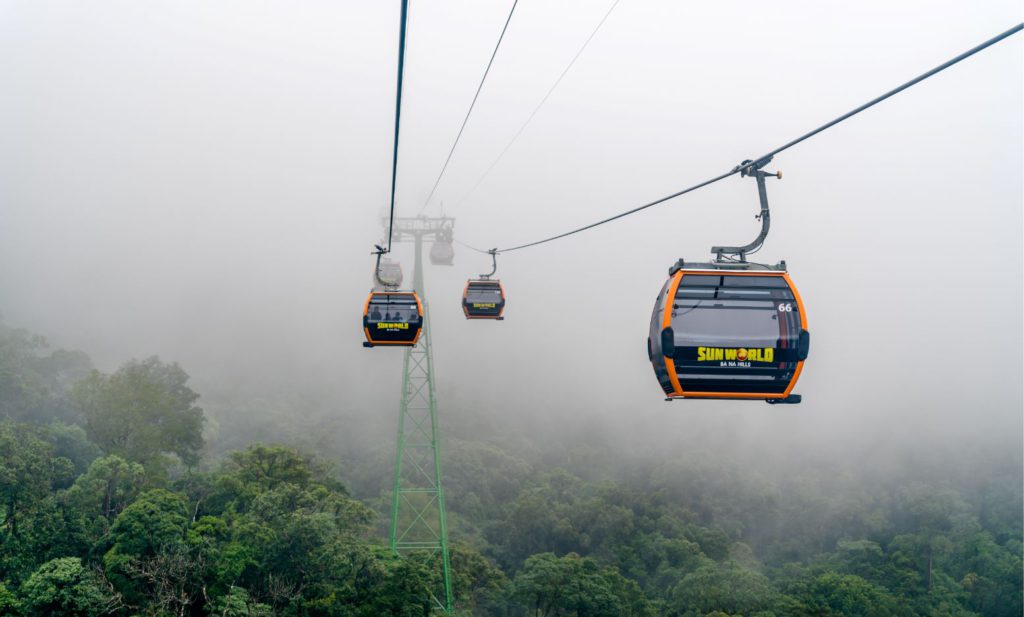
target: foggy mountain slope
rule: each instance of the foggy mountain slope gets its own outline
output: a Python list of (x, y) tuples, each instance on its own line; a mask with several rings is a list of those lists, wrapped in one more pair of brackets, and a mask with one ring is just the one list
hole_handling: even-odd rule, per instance
[[(527, 615), (536, 592), (585, 614), (688, 615), (717, 610), (754, 610), (766, 615), (804, 614), (832, 606), (859, 614), (925, 615), (947, 610), (966, 615), (1012, 615), (1021, 608), (1021, 449), (922, 438), (897, 450), (850, 440), (838, 448), (822, 443), (729, 443), (729, 433), (703, 429), (671, 447), (650, 442), (645, 449), (599, 425), (573, 428), (515, 418), (486, 418), (458, 408), (446, 410), (450, 426), (444, 452), (458, 609), (482, 615)], [(179, 420), (157, 434), (140, 433), (125, 447), (101, 430), (113, 413), (121, 426), (136, 427), (139, 413), (175, 418), (195, 393), (175, 376), (166, 397), (151, 398), (179, 369), (154, 360), (126, 363), (111, 376), (95, 373), (73, 385), (31, 391), (0, 387), (0, 408), (7, 417), (26, 400), (36, 401), (29, 424), (0, 420), (0, 470), (31, 475), (0, 485), (16, 506), (3, 529), (4, 608), (45, 615), (49, 595), (38, 583), (68, 573), (81, 578), (73, 605), (120, 615), (133, 607), (184, 606), (193, 614), (208, 614), (229, 601), (271, 614), (291, 614), (297, 604), (381, 611), (383, 606), (415, 607), (426, 600), (416, 561), (389, 561), (379, 542), (386, 529), (392, 451), (381, 443), (352, 436), (345, 415), (321, 418), (314, 399), (290, 402), (301, 419), (262, 417), (267, 410), (248, 404), (242, 414), (208, 418), (206, 443), (218, 456), (207, 455), (190, 471), (174, 462), (189, 454)], [(50, 384), (90, 363), (84, 353), (72, 364), (50, 360), (71, 357), (64, 351), (31, 346), (31, 339), (6, 326), (0, 329), (0, 373)], [(187, 529), (187, 543), (148, 548), (134, 528), (145, 515), (157, 529)], [(292, 443), (297, 449), (255, 443), (223, 455), (235, 433), (258, 441)], [(567, 577), (586, 592), (542, 591), (550, 578)], [(142, 573), (153, 572), (182, 595), (164, 596)], [(82, 576), (90, 551), (104, 552), (102, 567)], [(607, 594), (606, 612), (593, 612), (588, 601)], [(149, 449), (130, 447), (136, 439), (157, 439)], [(303, 590), (280, 594), (280, 580)], [(192, 578), (176, 573), (174, 563), (189, 567)], [(191, 523), (180, 508), (195, 509)]]
[[(527, 572), (592, 574), (625, 599), (637, 588), (656, 615), (740, 614), (824, 614), (829, 589), (858, 589), (878, 614), (1012, 614), (1019, 604), (1024, 387), (1024, 60), (1018, 35), (776, 158), (783, 179), (768, 181), (773, 227), (759, 259), (786, 262), (806, 304), (812, 343), (795, 407), (726, 401), (664, 401), (644, 349), (652, 305), (672, 262), (707, 259), (711, 245), (745, 243), (758, 232), (756, 184), (737, 177), (587, 233), (498, 257), (498, 276), (509, 294), (505, 322), (467, 322), (458, 304), (467, 278), (490, 270), (489, 257), (456, 244), (455, 267), (425, 266), (451, 533), (465, 571), (480, 572), (476, 611), (525, 610)], [(361, 348), (360, 320), (390, 185), (397, 3), (277, 5), (170, 3), (10, 3), (0, 10), (0, 316), (0, 400), (9, 444), (37, 444), (28, 459), (55, 473), (27, 507), (33, 538), (74, 538), (56, 548), (23, 542), (0, 574), (0, 615), (8, 590), (26, 607), (29, 577), (50, 560), (75, 556), (90, 568), (101, 563), (117, 513), (58, 524), (54, 510), (97, 457), (114, 452), (91, 435), (73, 389), (93, 368), (111, 376), (132, 359), (159, 358), (186, 370), (204, 417), (197, 484), (179, 467), (145, 481), (199, 508), (209, 482), (234, 483), (237, 453), (262, 442), (295, 448), (317, 486), (293, 482), (354, 514), (316, 546), (351, 545), (384, 585), (411, 574), (373, 553), (387, 524), (401, 383), (401, 351)], [(785, 7), (624, 2), (617, 6), (559, 87), (491, 173), (473, 188), (609, 6), (573, 0), (520, 5), (429, 214), (453, 215), (456, 239), (481, 248), (521, 244), (603, 218), (709, 177), (825, 121), (1020, 20), (1017, 4), (862, 3), (853, 14), (804, 0)], [(508, 7), (455, 0), (434, 5), (412, 2), (398, 182), (398, 215), (419, 212), (466, 110)], [(760, 600), (744, 605), (701, 605), (686, 589), (723, 589), (734, 583)], [(209, 506), (233, 530), (226, 512), (254, 494), (269, 502), (275, 489), (260, 484)], [(254, 578), (247, 592), (282, 615), (287, 603)], [(398, 243), (394, 255), (412, 279), (413, 246)], [(287, 554), (275, 565), (252, 566), (264, 577), (292, 566)], [(50, 347), (35, 347), (18, 328), (47, 336)], [(139, 499), (141, 486), (128, 481), (124, 506)], [(319, 579), (321, 600), (343, 584)], [(483, 586), (502, 598), (486, 606)]]

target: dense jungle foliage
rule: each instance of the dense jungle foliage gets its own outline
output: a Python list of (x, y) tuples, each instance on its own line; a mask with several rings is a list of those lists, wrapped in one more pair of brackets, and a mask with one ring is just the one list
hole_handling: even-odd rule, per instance
[[(870, 455), (846, 464), (822, 456), (770, 475), (757, 465), (708, 452), (681, 451), (666, 455), (617, 451), (608, 439), (579, 432), (533, 434), (445, 409), (451, 425), (444, 452), (456, 604), (459, 615), (528, 616), (963, 616), (1018, 617), (1022, 612), (1022, 481), (1020, 452), (953, 454), (939, 446), (922, 448), (900, 469), (872, 465)], [(183, 368), (154, 358), (128, 361), (112, 374), (98, 372), (84, 353), (48, 349), (45, 339), (0, 324), (0, 615), (414, 616), (428, 614), (438, 566), (430, 557), (398, 559), (385, 548), (392, 447), (365, 437), (356, 421), (278, 413), (241, 402), (206, 413)]]

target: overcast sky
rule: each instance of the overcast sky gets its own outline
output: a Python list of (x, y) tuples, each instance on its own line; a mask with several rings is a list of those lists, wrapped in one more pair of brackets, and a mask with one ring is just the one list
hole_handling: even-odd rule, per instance
[[(48, 335), (56, 345), (86, 350), (105, 371), (132, 357), (155, 355), (182, 363), (202, 393), (223, 386), (328, 392), (340, 409), (390, 414), (398, 407), (401, 351), (361, 349), (360, 316), (389, 194), (399, 2), (378, 0), (282, 2), (0, 0), (0, 310), (6, 322)], [(650, 312), (669, 266), (678, 258), (705, 259), (712, 244), (744, 243), (757, 234), (755, 184), (738, 177), (603, 228), (500, 258), (498, 272), (510, 297), (504, 323), (465, 322), (458, 304), (465, 278), (488, 270), (487, 258), (457, 246), (456, 266), (427, 268), (427, 286), (441, 405), (479, 406), (481, 413), (529, 413), (581, 423), (611, 418), (668, 439), (703, 422), (804, 436), (888, 436), (927, 429), (967, 436), (1020, 435), (1022, 398), (1022, 202), (1024, 198), (1024, 36), (1018, 35), (776, 158), (785, 178), (769, 182), (773, 228), (760, 258), (786, 261), (805, 301), (812, 338), (810, 357), (798, 387), (806, 403), (793, 409), (727, 402), (664, 402), (644, 350)], [(535, 240), (644, 203), (755, 157), (1012, 26), (1024, 15), (1020, 1), (704, 2), (621, 0), (565, 79), (492, 173), (474, 187), (611, 5), (611, 0), (521, 1), (435, 201), (456, 219), (456, 238), (486, 248)], [(398, 183), (398, 215), (420, 211), (464, 116), (509, 8), (507, 0), (411, 0)], [(402, 245), (395, 250), (411, 275), (412, 251)]]

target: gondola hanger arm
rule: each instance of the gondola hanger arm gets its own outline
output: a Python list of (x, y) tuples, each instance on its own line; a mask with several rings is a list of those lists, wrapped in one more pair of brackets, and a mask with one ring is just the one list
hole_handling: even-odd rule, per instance
[(381, 280), (379, 276), (380, 270), (380, 264), (382, 255), (389, 253), (390, 250), (380, 245), (374, 245), (374, 251), (371, 252), (372, 255), (376, 255), (376, 263), (374, 271), (374, 279), (382, 288), (387, 289), (395, 286), (390, 285)]
[(761, 221), (761, 231), (754, 240), (744, 246), (714, 246), (711, 250), (717, 262), (731, 261), (726, 255), (737, 255), (740, 262), (746, 262), (747, 254), (755, 252), (761, 248), (770, 230), (770, 212), (765, 180), (768, 177), (782, 178), (781, 172), (767, 172), (762, 168), (773, 160), (771, 156), (755, 161), (745, 161), (736, 168), (742, 176), (756, 178), (760, 204), (760, 210), (755, 219)]
[(492, 271), (487, 274), (481, 274), (480, 277), (482, 279), (488, 279), (496, 273), (496, 256), (498, 253), (498, 248), (493, 248), (486, 252), (492, 256)]

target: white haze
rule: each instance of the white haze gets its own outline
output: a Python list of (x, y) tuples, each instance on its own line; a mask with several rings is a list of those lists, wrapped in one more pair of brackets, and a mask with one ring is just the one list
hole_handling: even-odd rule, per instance
[[(307, 402), (354, 420), (344, 429), (353, 435), (395, 422), (400, 384), (401, 351), (361, 349), (360, 315), (390, 188), (398, 2), (176, 2), (0, 0), (0, 309), (6, 322), (48, 335), (55, 345), (86, 350), (105, 371), (132, 357), (155, 355), (182, 363), (207, 402), (268, 397)], [(736, 178), (577, 237), (501, 256), (498, 272), (510, 296), (504, 323), (467, 323), (457, 305), (465, 278), (488, 270), (487, 258), (458, 246), (455, 268), (426, 268), (441, 409), (471, 410), (483, 418), (517, 416), (537, 429), (607, 427), (628, 438), (632, 447), (683, 442), (697, 433), (724, 434), (740, 448), (775, 439), (781, 449), (868, 441), (892, 450), (930, 435), (955, 439), (969, 449), (1000, 442), (1020, 448), (1022, 397), (1022, 203), (1024, 199), (1024, 36), (1018, 35), (776, 158), (785, 179), (769, 181), (773, 228), (761, 258), (786, 260), (807, 304), (812, 354), (799, 385), (804, 405), (663, 401), (644, 351), (650, 310), (670, 264), (678, 258), (704, 259), (711, 244), (745, 242), (757, 233), (754, 181)], [(509, 246), (567, 230), (678, 190), (765, 152), (1021, 21), (1020, 2), (682, 2), (623, 0), (545, 106), (483, 185), (464, 198), (607, 10), (610, 1), (522, 1), (438, 195), (456, 222), (456, 238), (479, 247)], [(417, 214), (444, 160), (507, 13), (509, 1), (412, 1), (398, 180), (398, 215)], [(411, 280), (411, 248), (396, 248)]]

